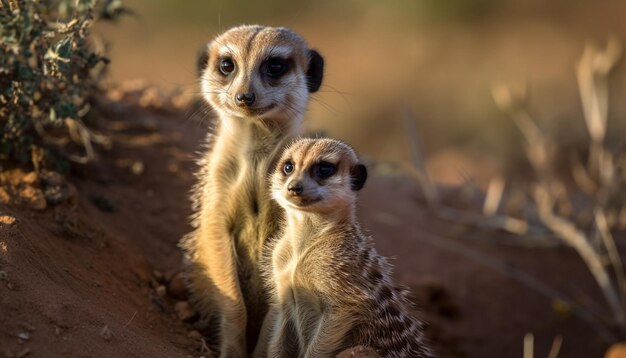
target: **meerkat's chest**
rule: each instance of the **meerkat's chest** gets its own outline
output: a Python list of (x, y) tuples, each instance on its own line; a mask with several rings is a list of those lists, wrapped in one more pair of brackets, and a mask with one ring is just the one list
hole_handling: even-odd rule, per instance
[(251, 155), (248, 150), (236, 149), (227, 150), (218, 146), (208, 159), (208, 166), (209, 179), (206, 183), (207, 200), (213, 201), (213, 208), (233, 220), (249, 219), (253, 221), (262, 214), (263, 209), (270, 208), (268, 192), (264, 180), (267, 175), (269, 164), (272, 158), (255, 155)]
[(292, 288), (294, 285), (294, 276), (298, 263), (298, 257), (287, 250), (283, 250), (279, 255), (281, 257), (275, 257), (274, 263), (273, 273), (277, 296), (282, 304), (293, 304), (293, 297)]
[(280, 303), (286, 310), (294, 312), (297, 316), (302, 317), (302, 310), (309, 310), (317, 311), (316, 307), (318, 307), (320, 299), (313, 282), (314, 278), (309, 276), (303, 267), (306, 266), (305, 258), (301, 254), (290, 252), (284, 252), (281, 256), (281, 262), (277, 262), (274, 269), (274, 275), (276, 287), (276, 291)]

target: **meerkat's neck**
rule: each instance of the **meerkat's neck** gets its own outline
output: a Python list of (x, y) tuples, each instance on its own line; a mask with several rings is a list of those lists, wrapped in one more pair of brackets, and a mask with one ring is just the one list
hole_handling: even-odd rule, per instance
[(328, 213), (314, 213), (297, 210), (287, 210), (286, 219), (285, 236), (287, 240), (291, 241), (292, 247), (296, 250), (300, 251), (304, 250), (312, 244), (318, 239), (327, 235), (341, 233), (345, 231), (346, 226), (355, 222), (355, 210), (352, 205), (345, 208), (338, 209)]
[(231, 144), (235, 146), (235, 151), (252, 151), (257, 154), (262, 156), (272, 154), (277, 150), (280, 143), (287, 141), (301, 134), (302, 130), (302, 118), (297, 118), (287, 121), (261, 120), (249, 118), (243, 118), (221, 114), (218, 129), (217, 146)]
[(303, 121), (302, 118), (293, 118), (287, 121), (281, 120), (266, 119), (262, 120), (250, 118), (243, 118), (224, 114), (220, 116), (221, 123), (220, 127), (224, 134), (236, 136), (240, 138), (247, 135), (252, 137), (252, 139), (266, 139), (265, 136), (280, 137), (292, 137), (301, 134)]

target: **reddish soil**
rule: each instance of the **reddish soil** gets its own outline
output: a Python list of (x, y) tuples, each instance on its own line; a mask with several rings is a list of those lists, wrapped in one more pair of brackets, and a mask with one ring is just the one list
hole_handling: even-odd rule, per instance
[[(122, 104), (107, 103), (99, 130), (113, 139), (112, 149), (100, 151), (100, 161), (73, 171), (65, 185), (69, 198), (57, 205), (38, 210), (27, 200), (0, 196), (0, 354), (9, 357), (124, 357), (128, 356), (169, 357), (207, 355), (191, 324), (181, 322), (174, 308), (176, 300), (165, 294), (162, 287), (181, 266), (182, 257), (176, 245), (181, 236), (189, 230), (188, 217), (190, 210), (187, 194), (194, 181), (194, 154), (206, 131), (205, 127), (191, 122), (186, 114)], [(362, 193), (359, 207), (362, 224), (373, 236), (381, 253), (393, 257), (398, 281), (410, 287), (423, 317), (428, 323), (428, 334), (440, 357), (520, 357), (525, 333), (534, 333), (536, 357), (546, 357), (555, 336), (564, 338), (560, 357), (601, 357), (609, 345), (573, 311), (506, 274), (519, 268), (550, 286), (580, 301), (602, 302), (594, 282), (575, 253), (565, 248), (525, 248), (509, 244), (507, 235), (468, 229), (436, 219), (427, 208), (414, 181), (404, 176), (377, 175), (373, 174)]]

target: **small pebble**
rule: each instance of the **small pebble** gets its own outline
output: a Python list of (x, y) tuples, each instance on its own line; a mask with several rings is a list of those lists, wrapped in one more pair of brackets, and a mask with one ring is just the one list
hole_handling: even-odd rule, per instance
[(30, 334), (27, 332), (23, 332), (18, 334), (18, 338), (21, 340), (26, 341), (30, 340)]
[(70, 195), (69, 191), (65, 188), (61, 186), (48, 186), (44, 191), (44, 195), (48, 204), (53, 205), (57, 205), (63, 202), (68, 199)]
[(60, 186), (64, 184), (65, 182), (65, 178), (60, 174), (56, 172), (52, 171), (46, 171), (41, 174), (41, 178), (44, 183), (49, 186)]
[(13, 225), (16, 221), (16, 218), (8, 215), (0, 215), (0, 224), (9, 226)]
[(156, 289), (157, 294), (161, 297), (165, 297), (167, 293), (167, 290), (165, 286), (163, 285), (159, 285)]
[(11, 198), (9, 194), (4, 188), (0, 188), (0, 203), (7, 204), (8, 204), (11, 202)]
[(30, 208), (39, 211), (45, 210), (47, 206), (46, 198), (41, 190), (33, 187), (29, 185), (20, 191), (20, 198), (29, 205)]
[(112, 337), (112, 333), (110, 329), (109, 330), (108, 325), (106, 325), (101, 329), (100, 334), (100, 336), (106, 341), (110, 341)]
[(139, 175), (143, 173), (144, 171), (144, 166), (143, 162), (139, 161), (137, 161), (133, 163), (131, 167), (131, 172), (136, 175)]
[(188, 321), (192, 319), (195, 315), (195, 313), (192, 309), (190, 305), (187, 301), (180, 301), (175, 304), (175, 310), (178, 317), (181, 321)]
[(33, 171), (23, 176), (22, 180), (22, 184), (23, 183), (31, 185), (35, 184), (38, 180), (38, 176), (36, 172)]
[(170, 281), (168, 285), (168, 294), (172, 297), (179, 300), (188, 300), (189, 294), (184, 275), (182, 272), (177, 272), (179, 273), (174, 274)]
[(198, 331), (197, 330), (193, 330), (189, 332), (187, 336), (191, 339), (195, 340), (199, 340), (203, 338), (202, 334)]

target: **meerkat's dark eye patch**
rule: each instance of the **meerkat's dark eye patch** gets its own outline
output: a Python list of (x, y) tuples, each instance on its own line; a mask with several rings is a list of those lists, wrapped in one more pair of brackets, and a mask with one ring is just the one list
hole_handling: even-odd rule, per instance
[(292, 161), (289, 160), (285, 162), (282, 169), (284, 174), (286, 175), (290, 175), (293, 171), (295, 167), (295, 166)]
[(219, 60), (219, 69), (222, 74), (226, 76), (234, 72), (235, 68), (235, 64), (231, 58), (223, 58)]
[(335, 174), (337, 170), (337, 166), (335, 164), (323, 161), (321, 161), (313, 165), (311, 169), (312, 175), (317, 178), (322, 179), (326, 179), (330, 177)]
[(277, 57), (271, 57), (264, 63), (263, 67), (264, 71), (269, 77), (274, 79), (278, 78), (282, 76), (289, 70), (290, 66), (290, 60)]

